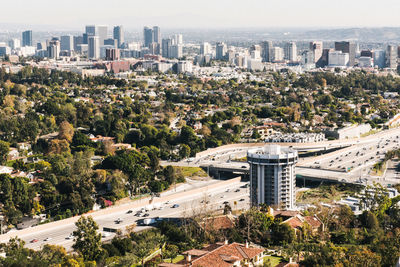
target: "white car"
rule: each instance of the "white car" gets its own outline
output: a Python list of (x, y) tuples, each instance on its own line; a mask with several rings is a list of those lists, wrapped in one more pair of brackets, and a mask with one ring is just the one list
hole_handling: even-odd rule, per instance
[(43, 240), (45, 241), (49, 241), (53, 238), (50, 237), (48, 237)]

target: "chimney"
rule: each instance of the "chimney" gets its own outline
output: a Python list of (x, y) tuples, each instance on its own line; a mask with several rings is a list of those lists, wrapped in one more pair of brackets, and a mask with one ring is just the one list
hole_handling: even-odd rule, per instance
[(245, 248), (249, 248), (249, 244), (247, 240), (246, 239)]
[(229, 244), (228, 239), (225, 239), (224, 244), (227, 245)]
[(191, 256), (188, 252), (186, 259), (186, 260), (189, 264), (191, 261)]

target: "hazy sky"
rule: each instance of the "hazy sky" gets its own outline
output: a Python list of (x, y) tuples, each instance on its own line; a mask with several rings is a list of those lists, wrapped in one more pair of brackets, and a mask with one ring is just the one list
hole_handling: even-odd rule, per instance
[(170, 28), (186, 28), (255, 27), (342, 27), (365, 26), (370, 27), (379, 26), (400, 26), (400, 0), (394, 0), (300, 0), (61, 0), (1, 0), (0, 24), (53, 25), (58, 28), (83, 29), (84, 24), (106, 24), (110, 25), (123, 24), (127, 28), (141, 28), (145, 25), (157, 25)]

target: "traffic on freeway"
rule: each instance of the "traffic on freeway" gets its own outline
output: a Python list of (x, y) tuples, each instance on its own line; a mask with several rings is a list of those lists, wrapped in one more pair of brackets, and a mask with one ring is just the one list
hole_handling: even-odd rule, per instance
[[(133, 208), (128, 207), (121, 208), (114, 212), (98, 215), (94, 212), (88, 215), (92, 216), (99, 226), (99, 232), (101, 232), (103, 241), (112, 239), (115, 233), (107, 232), (103, 231), (104, 227), (108, 228), (125, 230), (127, 226), (137, 224), (133, 231), (140, 231), (150, 227), (150, 224), (169, 218), (177, 218), (185, 216), (191, 216), (206, 211), (210, 211), (223, 210), (225, 203), (230, 205), (234, 209), (243, 209), (249, 207), (249, 194), (248, 183), (240, 182), (227, 186), (221, 187), (216, 190), (209, 191), (205, 190), (201, 193), (193, 195), (188, 192), (188, 195), (175, 201), (171, 200), (155, 204), (151, 204), (143, 202), (143, 205)], [(45, 230), (35, 231), (34, 227), (28, 233), (20, 234), (18, 230), (9, 236), (17, 236), (26, 242), (26, 248), (38, 249), (45, 244), (51, 244), (64, 246), (67, 250), (71, 249), (73, 242), (72, 232), (74, 231), (75, 227), (74, 223), (68, 223), (59, 225), (52, 227), (51, 222)], [(7, 240), (0, 240), (3, 242)]]

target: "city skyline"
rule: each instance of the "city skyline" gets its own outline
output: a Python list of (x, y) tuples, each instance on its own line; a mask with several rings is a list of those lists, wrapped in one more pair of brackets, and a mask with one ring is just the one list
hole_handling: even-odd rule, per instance
[(301, 1), (288, 0), (283, 3), (279, 1), (268, 2), (255, 0), (251, 0), (244, 5), (239, 0), (229, 1), (224, 0), (216, 2), (208, 0), (203, 1), (201, 5), (189, 4), (180, 0), (165, 1), (135, 2), (123, 0), (119, 1), (119, 5), (108, 6), (106, 1), (84, 1), (70, 0), (68, 5), (60, 9), (54, 7), (49, 0), (41, 0), (33, 2), (22, 0), (2, 3), (3, 10), (18, 10), (19, 16), (15, 16), (13, 12), (5, 12), (0, 20), (0, 24), (16, 25), (53, 25), (53, 27), (69, 29), (81, 29), (81, 24), (104, 24), (115, 25), (122, 24), (129, 28), (139, 29), (144, 25), (150, 24), (159, 25), (164, 28), (235, 28), (258, 27), (313, 27), (317, 24), (319, 28), (330, 27), (393, 27), (400, 26), (396, 13), (400, 8), (400, 3), (392, 0), (384, 0), (378, 5), (371, 1), (348, 1), (340, 0), (328, 8), (322, 1), (310, 0), (305, 3)]

